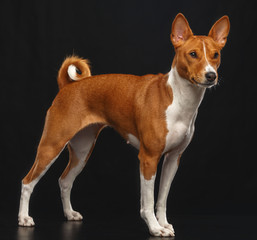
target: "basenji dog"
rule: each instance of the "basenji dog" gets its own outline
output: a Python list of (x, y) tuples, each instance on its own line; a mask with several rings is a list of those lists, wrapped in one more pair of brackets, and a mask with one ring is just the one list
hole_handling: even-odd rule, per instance
[[(174, 236), (173, 226), (167, 221), (166, 212), (166, 203), (171, 183), (178, 168), (180, 157), (190, 142), (194, 132), (194, 125), (199, 106), (204, 96), (206, 89), (216, 85), (218, 81), (217, 70), (220, 64), (221, 49), (225, 46), (230, 27), (229, 17), (223, 16), (213, 25), (207, 36), (197, 36), (193, 34), (187, 20), (182, 14), (178, 14), (172, 23), (171, 40), (175, 50), (175, 54), (170, 72), (165, 74), (139, 76), (120, 74), (108, 74), (91, 76), (89, 65), (86, 60), (73, 56), (66, 59), (59, 70), (58, 81), (60, 90), (46, 114), (45, 125), (37, 151), (35, 162), (30, 171), (22, 181), (22, 186), (18, 221), (20, 226), (34, 226), (34, 221), (29, 215), (29, 200), (34, 187), (58, 157), (62, 150), (67, 146), (69, 150), (69, 162), (59, 180), (64, 213), (68, 220), (82, 220), (82, 215), (78, 212), (73, 210), (70, 200), (70, 195), (73, 182), (86, 164), (93, 150), (97, 138), (101, 130), (106, 126), (111, 126), (132, 145), (139, 150), (141, 194), (141, 206), (140, 213), (147, 225), (151, 234), (155, 236)], [(158, 162), (164, 154), (164, 160), (161, 175), (158, 199), (155, 213), (154, 204), (154, 186)]]

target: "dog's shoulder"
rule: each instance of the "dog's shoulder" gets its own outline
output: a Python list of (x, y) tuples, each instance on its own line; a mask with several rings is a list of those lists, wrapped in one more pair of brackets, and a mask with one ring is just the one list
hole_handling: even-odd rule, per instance
[(166, 79), (167, 81), (168, 77), (168, 74), (164, 74), (160, 73), (158, 74), (149, 74), (142, 76), (143, 79), (151, 81), (149, 80), (159, 80)]

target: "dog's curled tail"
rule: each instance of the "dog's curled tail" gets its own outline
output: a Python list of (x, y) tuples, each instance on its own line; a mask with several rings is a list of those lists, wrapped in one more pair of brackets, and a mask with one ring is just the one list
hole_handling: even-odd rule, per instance
[(87, 77), (91, 76), (90, 66), (89, 65), (88, 60), (72, 55), (72, 56), (67, 57), (62, 64), (62, 65), (58, 73), (57, 84), (58, 82), (59, 89), (61, 89), (66, 85), (74, 81), (79, 81)]

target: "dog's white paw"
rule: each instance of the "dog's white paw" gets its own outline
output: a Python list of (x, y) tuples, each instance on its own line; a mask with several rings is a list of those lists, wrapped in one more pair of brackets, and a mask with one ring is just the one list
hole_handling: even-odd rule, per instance
[(165, 237), (173, 237), (175, 236), (174, 231), (171, 231), (170, 229), (162, 227), (158, 227), (160, 228), (154, 228), (150, 229), (150, 234), (154, 236)]
[(169, 231), (173, 232), (174, 235), (175, 233), (175, 231), (172, 225), (167, 222), (168, 221), (162, 222), (158, 220), (160, 225), (161, 226), (165, 228), (166, 229), (171, 230)]
[(80, 221), (84, 218), (83, 217), (79, 212), (75, 211), (69, 211), (65, 213), (65, 215), (67, 218), (67, 220), (72, 221)]
[(175, 231), (172, 225), (170, 224), (165, 224), (163, 227), (166, 229), (171, 230), (169, 231), (173, 232), (173, 233), (175, 237)]
[(173, 233), (174, 236), (175, 234), (175, 233), (174, 229), (172, 225), (168, 223), (166, 216), (166, 213), (164, 212), (157, 212), (156, 216), (157, 215), (158, 224), (159, 222), (160, 226), (165, 228), (166, 229), (167, 229)]
[(32, 217), (28, 216), (19, 216), (18, 218), (18, 222), (19, 226), (23, 226), (30, 227), (35, 226), (35, 224)]

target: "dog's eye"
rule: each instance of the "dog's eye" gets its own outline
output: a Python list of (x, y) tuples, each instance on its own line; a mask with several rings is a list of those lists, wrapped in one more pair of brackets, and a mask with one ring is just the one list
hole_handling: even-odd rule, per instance
[(213, 58), (216, 59), (219, 57), (219, 53), (217, 52), (215, 52)]
[(197, 55), (195, 51), (193, 51), (189, 53), (192, 58), (197, 58)]

